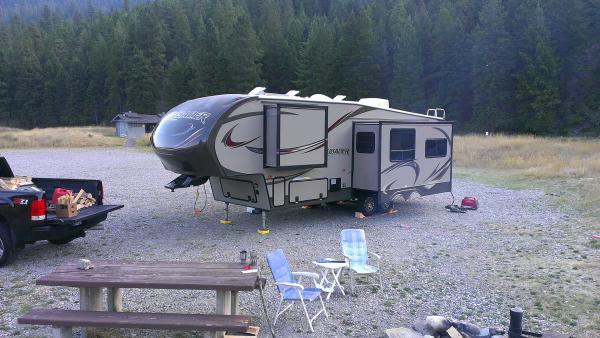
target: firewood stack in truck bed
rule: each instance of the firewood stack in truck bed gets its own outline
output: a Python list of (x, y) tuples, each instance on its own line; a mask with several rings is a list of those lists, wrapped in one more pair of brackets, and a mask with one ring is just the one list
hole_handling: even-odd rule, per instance
[(27, 176), (15, 176), (17, 177), (4, 178), (0, 178), (0, 189), (9, 190), (16, 190), (21, 187), (33, 185), (32, 178)]
[(96, 202), (95, 198), (93, 197), (91, 193), (88, 193), (81, 189), (78, 194), (74, 197), (73, 202), (77, 204), (77, 208), (78, 210), (89, 207), (93, 206), (97, 203)]
[(70, 194), (64, 195), (58, 198), (57, 204), (61, 205), (76, 204), (78, 210), (96, 205), (96, 201), (90, 192), (88, 193), (81, 189), (78, 194), (74, 195)]

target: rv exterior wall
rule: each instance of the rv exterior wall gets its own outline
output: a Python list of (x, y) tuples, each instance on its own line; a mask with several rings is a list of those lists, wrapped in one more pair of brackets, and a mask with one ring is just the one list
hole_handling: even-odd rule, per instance
[[(450, 179), (450, 171), (429, 177), (437, 164), (452, 159), (450, 150), (445, 158), (429, 159), (425, 162), (420, 150), (414, 149), (418, 155), (410, 165), (394, 167), (386, 172), (381, 172), (394, 163), (389, 162), (389, 123), (408, 123), (419, 129), (415, 148), (422, 148), (427, 137), (446, 137), (434, 128), (437, 127), (451, 136), (451, 123), (421, 115), (344, 102), (321, 102), (259, 97), (254, 100), (246, 100), (221, 117), (211, 130), (211, 143), (207, 144), (214, 152), (219, 167), (225, 178), (245, 179), (252, 182), (257, 192), (255, 202), (252, 198), (241, 201), (238, 193), (234, 199), (235, 182), (228, 181), (224, 186), (219, 177), (211, 176), (211, 184), (215, 199), (265, 210), (334, 201), (351, 197), (355, 188), (382, 193), (389, 190), (390, 194), (384, 194), (383, 199), (395, 197), (400, 190), (424, 191), (435, 184)], [(384, 129), (371, 157), (357, 157), (353, 164), (353, 122), (359, 124), (369, 122)], [(322, 180), (318, 186), (312, 184), (298, 185), (298, 181)], [(332, 178), (336, 178), (335, 191), (330, 190), (328, 182)], [(283, 107), (279, 110), (284, 123), (275, 119), (277, 106)], [(418, 178), (414, 171), (414, 167), (421, 168)], [(270, 127), (271, 123), (279, 125), (278, 131)], [(317, 155), (322, 156), (322, 162), (317, 161)], [(295, 166), (307, 163), (313, 164), (308, 166)], [(355, 169), (355, 183), (351, 181)], [(326, 142), (317, 143), (326, 138)]]

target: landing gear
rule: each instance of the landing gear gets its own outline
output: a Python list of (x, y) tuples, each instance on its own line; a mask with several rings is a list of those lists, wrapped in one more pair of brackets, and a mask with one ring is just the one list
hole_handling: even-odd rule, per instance
[(263, 209), (262, 212), (262, 223), (261, 228), (260, 228), (256, 231), (260, 234), (264, 235), (269, 234), (270, 230), (268, 228), (266, 224), (266, 213)]
[(225, 209), (226, 215), (225, 219), (220, 220), (220, 223), (223, 224), (232, 224), (232, 222), (233, 221), (229, 220), (229, 202), (225, 202)]

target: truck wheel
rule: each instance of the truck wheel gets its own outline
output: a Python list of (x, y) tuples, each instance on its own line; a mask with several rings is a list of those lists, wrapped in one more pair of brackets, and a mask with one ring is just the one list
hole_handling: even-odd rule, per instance
[(361, 194), (358, 199), (358, 210), (364, 214), (366, 216), (370, 216), (374, 214), (376, 212), (377, 208), (377, 199), (375, 195), (367, 193), (363, 194)]
[(15, 249), (11, 239), (10, 232), (8, 226), (4, 225), (5, 224), (0, 224), (0, 267), (5, 266), (13, 260), (15, 256)]

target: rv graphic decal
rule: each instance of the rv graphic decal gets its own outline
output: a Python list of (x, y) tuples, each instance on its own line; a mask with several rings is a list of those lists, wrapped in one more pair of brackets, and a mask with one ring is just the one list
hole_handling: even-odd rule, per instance
[(373, 110), (373, 108), (367, 107), (361, 107), (354, 111), (352, 111), (344, 115), (336, 121), (328, 128), (328, 132), (332, 131), (334, 129), (341, 124), (347, 120), (357, 115)]
[[(316, 150), (324, 146), (326, 141), (327, 140), (323, 139), (306, 145), (290, 148), (285, 148), (279, 150), (278, 154), (285, 155), (299, 152), (303, 150), (305, 154)], [(255, 147), (245, 146), (248, 150), (257, 154), (263, 154), (263, 147)]]
[[(410, 167), (414, 170), (415, 174), (415, 178), (413, 184), (413, 185), (417, 183), (416, 182), (419, 176), (420, 172), (420, 168), (419, 164), (413, 161), (402, 161), (404, 162), (399, 162), (395, 163), (382, 171), (381, 174), (389, 173), (398, 168), (405, 167)], [(390, 183), (383, 189), (383, 193), (386, 194), (390, 189), (399, 179), (396, 179)]]
[(222, 143), (231, 148), (237, 148), (248, 144), (258, 139), (260, 137), (256, 137), (248, 141), (237, 142), (232, 140), (231, 136), (234, 130), (238, 125), (237, 123), (236, 125), (229, 130), (224, 136), (222, 140)]
[(450, 169), (451, 165), (451, 158), (449, 158), (442, 166), (438, 168), (439, 164), (436, 167), (430, 175), (425, 181), (426, 182), (427, 182), (431, 180), (437, 180), (443, 177), (444, 174)]

